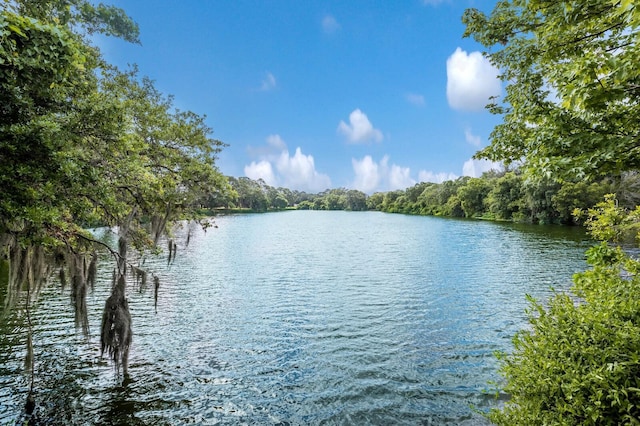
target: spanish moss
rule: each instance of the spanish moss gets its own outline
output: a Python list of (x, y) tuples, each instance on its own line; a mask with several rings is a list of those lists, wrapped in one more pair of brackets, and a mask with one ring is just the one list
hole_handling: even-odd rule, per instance
[(132, 338), (131, 321), (131, 317), (127, 301), (125, 297), (125, 291), (126, 281), (125, 276), (121, 274), (118, 278), (116, 285), (112, 288), (112, 293), (106, 301), (101, 326), (101, 355), (107, 352), (114, 363), (118, 375), (121, 369), (125, 377), (128, 375), (128, 356)]
[(32, 298), (36, 298), (46, 282), (50, 267), (50, 262), (47, 262), (44, 251), (40, 246), (36, 247), (31, 246), (21, 247), (14, 240), (7, 246), (9, 267), (7, 293), (4, 305), (4, 313), (6, 314), (15, 304), (17, 300), (26, 289)]
[(87, 275), (87, 281), (91, 287), (92, 291), (95, 289), (95, 286), (97, 274), (97, 265), (98, 255), (96, 251), (94, 251), (92, 255), (91, 260), (89, 264)]
[(166, 228), (166, 225), (171, 214), (171, 205), (167, 203), (165, 214), (161, 216), (156, 215), (151, 218), (151, 237), (153, 241), (154, 247), (158, 242), (160, 237), (164, 232)]
[(64, 291), (66, 287), (67, 283), (65, 267), (63, 265), (59, 270), (59, 278), (61, 286), (61, 290)]
[(143, 269), (134, 266), (134, 267), (131, 268), (136, 281), (136, 284), (138, 287), (139, 292), (143, 292), (146, 288), (147, 284), (147, 272)]
[(75, 313), (75, 326), (82, 331), (83, 335), (89, 336), (89, 324), (86, 300), (88, 283), (87, 276), (87, 270), (88, 268), (85, 255), (71, 254), (68, 262), (71, 276), (71, 298)]
[[(7, 260), (7, 287), (2, 314), (6, 313), (18, 303), (26, 298), (25, 308), (29, 322), (29, 328), (26, 333), (26, 354), (24, 362), (25, 370), (34, 374), (34, 349), (29, 310), (31, 304), (37, 297), (49, 278), (58, 279), (63, 292), (68, 287), (74, 314), (74, 321), (77, 331), (86, 337), (90, 334), (87, 301), (87, 294), (95, 288), (98, 271), (98, 254), (96, 250), (91, 250), (91, 246), (102, 246), (109, 250), (115, 259), (116, 267), (113, 271), (111, 294), (105, 302), (100, 331), (101, 355), (107, 354), (114, 364), (117, 374), (123, 373), (126, 377), (128, 373), (128, 357), (132, 339), (131, 316), (126, 295), (127, 273), (130, 273), (140, 293), (148, 287), (148, 273), (141, 265), (135, 266), (129, 263), (129, 238), (135, 238), (135, 232), (129, 226), (135, 212), (131, 212), (124, 225), (120, 226), (116, 251), (106, 244), (88, 237), (81, 237), (92, 245), (80, 248), (67, 246), (47, 252), (43, 246), (18, 244), (17, 239), (5, 234), (0, 237), (5, 244), (2, 258)], [(153, 222), (154, 234), (164, 233), (170, 210), (168, 207), (166, 214)], [(176, 257), (178, 245), (173, 239), (168, 239), (169, 263), (173, 262)], [(154, 308), (157, 313), (160, 278), (153, 274), (154, 294)]]
[(160, 285), (160, 281), (158, 276), (154, 275), (153, 277), (154, 285), (154, 307), (157, 314), (157, 312), (158, 294)]
[(34, 355), (32, 337), (32, 333), (30, 329), (27, 336), (26, 353), (24, 365), (25, 371), (32, 373), (34, 369)]

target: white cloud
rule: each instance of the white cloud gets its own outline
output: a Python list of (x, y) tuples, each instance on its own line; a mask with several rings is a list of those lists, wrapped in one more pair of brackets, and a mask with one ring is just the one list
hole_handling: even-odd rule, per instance
[(471, 129), (467, 128), (466, 130), (465, 128), (465, 138), (466, 142), (474, 146), (479, 147), (481, 143), (481, 140), (480, 136), (479, 136), (472, 134)]
[[(352, 159), (352, 165), (355, 177), (350, 187), (369, 194), (379, 191), (390, 191), (409, 188), (420, 182), (428, 182), (439, 183), (456, 180), (459, 176), (453, 173), (442, 172), (436, 173), (431, 171), (421, 170), (418, 174), (418, 181), (414, 180), (411, 176), (411, 171), (409, 167), (402, 167), (395, 164), (389, 164), (389, 156), (385, 155), (378, 163), (368, 154), (361, 159)], [(463, 176), (480, 177), (485, 172), (492, 170), (501, 170), (503, 165), (491, 161), (470, 159), (463, 164)]]
[(406, 167), (401, 167), (394, 164), (391, 167), (389, 173), (389, 189), (393, 190), (396, 189), (405, 189), (412, 186), (416, 184), (416, 181), (410, 177), (410, 168)]
[(331, 187), (330, 177), (315, 170), (315, 162), (313, 156), (303, 154), (301, 148), (297, 147), (295, 153), (291, 156), (283, 139), (278, 135), (269, 135), (267, 139), (267, 147), (259, 148), (250, 148), (248, 152), (258, 154), (261, 158), (259, 162), (254, 161), (244, 168), (245, 175), (252, 179), (262, 179), (271, 186), (281, 186), (293, 189), (314, 192), (319, 192)]
[(339, 30), (341, 26), (340, 25), (335, 18), (331, 15), (327, 15), (323, 17), (322, 21), (322, 25), (323, 31), (327, 34), (332, 34)]
[(263, 161), (256, 162), (254, 161), (250, 164), (244, 167), (244, 172), (247, 177), (254, 180), (263, 179), (268, 185), (272, 186), (276, 186), (277, 182), (271, 164), (267, 161), (263, 160)]
[(424, 96), (419, 94), (413, 93), (407, 93), (405, 96), (406, 101), (413, 105), (417, 106), (421, 106), (420, 107), (425, 105), (425, 101)]
[(283, 151), (280, 156), (276, 164), (276, 168), (280, 177), (282, 182), (281, 186), (288, 188), (317, 192), (331, 188), (331, 182), (328, 176), (317, 172), (315, 169), (314, 156), (302, 154), (301, 148), (297, 146), (294, 156), (290, 156), (288, 151)]
[(463, 176), (467, 176), (479, 178), (485, 172), (492, 170), (500, 170), (502, 167), (500, 163), (491, 162), (491, 161), (483, 159), (470, 159), (464, 163), (463, 168)]
[(247, 149), (248, 154), (253, 158), (268, 159), (273, 160), (277, 158), (283, 150), (286, 150), (287, 148), (286, 144), (279, 135), (271, 135), (266, 138), (267, 144), (263, 146), (255, 147), (249, 146)]
[(423, 182), (442, 183), (442, 182), (455, 180), (459, 177), (452, 173), (444, 173), (446, 172), (435, 173), (430, 171), (420, 170), (418, 177), (419, 182)]
[(268, 91), (273, 90), (276, 86), (277, 82), (275, 77), (271, 72), (267, 72), (265, 77), (262, 82), (260, 89), (260, 90), (264, 91)]
[(267, 143), (269, 147), (278, 151), (281, 151), (286, 149), (287, 148), (286, 144), (282, 138), (278, 135), (274, 135), (269, 135), (267, 138)]
[(394, 164), (389, 166), (389, 157), (385, 155), (378, 164), (373, 160), (371, 156), (367, 155), (360, 160), (352, 159), (352, 164), (355, 176), (352, 187), (366, 193), (371, 193), (375, 191), (384, 191), (402, 189), (415, 185), (416, 181), (410, 177), (410, 168), (406, 168)]
[(376, 142), (381, 142), (383, 138), (382, 132), (379, 130), (374, 128), (366, 115), (359, 109), (355, 109), (349, 116), (349, 124), (346, 124), (344, 121), (340, 121), (337, 131), (345, 136), (352, 143), (365, 143), (372, 140)]
[(453, 109), (475, 111), (481, 110), (490, 102), (489, 97), (501, 95), (501, 83), (498, 77), (499, 71), (479, 52), (471, 52), (470, 54), (458, 47), (454, 53), (447, 60), (447, 97), (449, 104)]
[(361, 160), (352, 159), (352, 164), (355, 175), (355, 179), (353, 183), (353, 188), (357, 189), (366, 193), (373, 192), (378, 186), (380, 182), (380, 175), (378, 170), (379, 168), (378, 164), (373, 161), (372, 157), (367, 155)]

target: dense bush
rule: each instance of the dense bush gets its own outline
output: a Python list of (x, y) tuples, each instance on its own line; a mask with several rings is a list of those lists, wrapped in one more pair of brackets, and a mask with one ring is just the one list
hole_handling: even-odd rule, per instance
[(586, 222), (593, 236), (604, 241), (587, 251), (587, 259), (592, 268), (574, 276), (573, 294), (557, 294), (545, 306), (532, 299), (529, 314), (530, 328), (519, 332), (514, 338), (514, 351), (510, 354), (500, 354), (501, 371), (506, 381), (503, 390), (512, 396), (501, 409), (493, 410), (488, 416), (494, 423), (506, 425), (559, 424), (567, 425), (640, 424), (640, 297), (640, 262), (630, 256), (618, 245), (634, 230), (640, 216), (640, 208), (630, 213), (617, 206), (613, 196), (608, 196), (605, 201), (588, 211)]

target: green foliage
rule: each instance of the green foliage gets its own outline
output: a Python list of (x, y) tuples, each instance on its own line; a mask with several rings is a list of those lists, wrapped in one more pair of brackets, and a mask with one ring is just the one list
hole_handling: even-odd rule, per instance
[[(232, 204), (244, 209), (257, 212), (262, 212), (270, 210), (280, 210), (288, 208), (296, 208), (302, 210), (335, 210), (362, 211), (370, 209), (366, 193), (355, 190), (348, 190), (344, 188), (330, 189), (317, 194), (309, 194), (305, 192), (283, 188), (275, 188), (265, 183), (262, 179), (254, 180), (244, 177), (237, 178), (228, 176), (228, 181), (234, 192), (236, 194)], [(211, 208), (221, 207), (221, 205), (210, 205)]]
[(487, 180), (479, 178), (471, 178), (467, 183), (459, 188), (457, 192), (457, 196), (460, 201), (460, 204), (464, 212), (465, 216), (470, 218), (480, 216), (486, 211), (485, 206), (485, 200), (491, 189), (489, 182)]
[(620, 241), (626, 231), (635, 228), (640, 219), (640, 211), (627, 212), (618, 207), (613, 196), (607, 196), (606, 200), (588, 211), (587, 225), (594, 236), (604, 241), (588, 251), (586, 256), (592, 268), (574, 276), (574, 296), (558, 293), (544, 306), (533, 299), (528, 312), (530, 327), (518, 333), (513, 339), (514, 347), (512, 354), (500, 354), (501, 372), (507, 380), (503, 390), (512, 396), (502, 408), (493, 410), (488, 416), (494, 423), (507, 425), (522, 424), (611, 425), (640, 423), (640, 284), (640, 262), (630, 256), (619, 246), (610, 246), (605, 240)]
[(538, 179), (526, 179), (523, 183), (523, 190), (525, 202), (525, 207), (523, 210), (528, 216), (529, 222), (534, 223), (549, 224), (557, 222), (559, 214), (555, 209), (552, 201), (554, 196), (561, 187), (560, 183), (551, 179), (543, 178)]
[[(489, 16), (475, 9), (468, 9), (463, 16), (467, 36), (471, 36), (490, 50), (485, 54), (501, 71), (506, 87), (506, 96), (489, 106), (490, 111), (503, 116), (503, 121), (492, 132), (490, 145), (479, 153), (477, 157), (508, 163), (521, 161), (527, 178), (521, 186), (524, 202), (518, 205), (519, 213), (541, 223), (584, 221), (592, 235), (603, 243), (588, 250), (586, 256), (591, 268), (574, 276), (573, 295), (557, 294), (545, 305), (532, 300), (529, 315), (530, 327), (514, 336), (514, 353), (500, 355), (502, 372), (506, 380), (504, 390), (512, 396), (502, 409), (493, 410), (488, 417), (497, 424), (561, 424), (566, 425), (639, 424), (640, 414), (640, 263), (616, 244), (630, 242), (637, 236), (640, 211), (635, 207), (639, 199), (636, 172), (640, 165), (637, 137), (640, 132), (640, 70), (637, 66), (640, 11), (633, 1), (577, 0), (573, 1), (521, 0), (501, 0)], [(489, 197), (489, 207), (503, 215), (509, 211), (498, 208), (508, 197), (502, 181)], [(612, 194), (595, 204), (608, 191), (616, 192), (621, 205)], [(595, 181), (593, 177), (609, 177), (608, 181)]]
[[(519, 170), (500, 173), (486, 173), (480, 178), (464, 177), (438, 184), (434, 183), (420, 183), (403, 191), (382, 192), (371, 195), (366, 201), (368, 209), (388, 212), (455, 217), (480, 217), (488, 219), (547, 224), (553, 223), (572, 224), (582, 222), (572, 216), (574, 208), (586, 209), (591, 207), (614, 186), (608, 180), (572, 182), (566, 181), (562, 183), (547, 179), (526, 179)], [(632, 199), (636, 189), (632, 185), (635, 180), (631, 176), (620, 180), (616, 190)]]
[(640, 69), (637, 65), (640, 50), (638, 43), (640, 20), (640, 9), (633, 1), (585, 0), (563, 1), (529, 0), (501, 0), (488, 16), (476, 9), (468, 9), (462, 18), (466, 26), (465, 36), (470, 36), (488, 48), (487, 56), (501, 71), (501, 78), (506, 84), (506, 96), (489, 107), (492, 112), (503, 116), (503, 122), (492, 131), (491, 145), (480, 152), (479, 157), (507, 163), (524, 161), (525, 168), (531, 175), (560, 177), (572, 180), (611, 174), (616, 175), (623, 171), (638, 169), (640, 164), (637, 136), (640, 131)]
[(614, 194), (607, 194), (604, 201), (597, 204), (592, 208), (585, 211), (578, 209), (573, 212), (578, 216), (586, 217), (585, 224), (593, 237), (600, 241), (619, 243), (633, 243), (638, 236), (640, 220), (640, 205), (630, 212), (619, 205)]
[(19, 232), (26, 238), (42, 242), (46, 239), (40, 231), (47, 227), (58, 228), (58, 232), (67, 232), (69, 225), (69, 217), (76, 206), (61, 198), (58, 191), (67, 186), (69, 160), (74, 149), (68, 142), (73, 136), (69, 124), (69, 119), (77, 114), (77, 100), (86, 96), (89, 91), (96, 88), (96, 81), (90, 67), (96, 65), (95, 52), (82, 44), (66, 29), (42, 23), (31, 18), (5, 11), (0, 14), (0, 100), (0, 157), (4, 159), (0, 164), (0, 186), (2, 193), (0, 200), (0, 233)]
[(368, 209), (373, 210), (381, 210), (381, 206), (384, 199), (384, 193), (380, 192), (376, 192), (367, 198), (366, 205)]
[(523, 194), (523, 184), (522, 179), (513, 172), (507, 172), (504, 176), (497, 178), (492, 189), (487, 195), (485, 202), (489, 210), (497, 219), (506, 220), (511, 220), (515, 217), (518, 217), (524, 207)]
[(575, 183), (567, 182), (552, 196), (552, 202), (554, 209), (558, 212), (560, 222), (564, 224), (570, 224), (574, 222), (581, 223), (581, 218), (573, 214), (576, 209), (583, 209), (595, 206), (611, 189), (611, 185), (605, 182), (590, 183), (583, 181)]
[(177, 111), (172, 104), (172, 99), (159, 93), (148, 79), (139, 78), (135, 71), (123, 73), (105, 63), (98, 49), (91, 45), (88, 35), (97, 32), (137, 41), (138, 27), (121, 9), (102, 5), (94, 6), (85, 0), (23, 0), (4, 3), (6, 7), (0, 11), (0, 167), (0, 252), (4, 258), (19, 250), (44, 249), (48, 256), (69, 252), (79, 256), (93, 253), (95, 243), (83, 228), (89, 223), (120, 227), (121, 236), (142, 250), (156, 244), (159, 234), (174, 220), (195, 218), (202, 199), (227, 190), (228, 184), (215, 167), (215, 157), (224, 144), (210, 137), (211, 131), (203, 117), (188, 111)]
[(188, 111), (178, 111), (173, 108), (171, 98), (162, 96), (148, 79), (139, 79), (134, 71), (123, 73), (109, 67), (85, 36), (98, 32), (137, 42), (138, 26), (120, 9), (102, 4), (95, 6), (84, 0), (23, 1), (9, 3), (0, 14), (0, 154), (3, 160), (0, 164), (0, 234), (14, 234), (25, 243), (73, 246), (79, 243), (83, 225), (90, 223), (120, 225), (135, 218), (131, 231), (142, 237), (145, 232), (140, 225), (154, 216), (162, 216), (164, 222), (193, 216), (193, 209), (206, 194), (224, 191), (227, 184), (215, 167), (215, 157), (224, 144), (209, 137), (211, 130), (205, 123), (205, 118)]
[(84, 31), (87, 34), (99, 33), (120, 38), (130, 42), (139, 42), (139, 29), (136, 23), (128, 17), (122, 9), (101, 3), (96, 6), (86, 0), (21, 0), (14, 2), (4, 2), (18, 14), (34, 18), (43, 23), (58, 25)]

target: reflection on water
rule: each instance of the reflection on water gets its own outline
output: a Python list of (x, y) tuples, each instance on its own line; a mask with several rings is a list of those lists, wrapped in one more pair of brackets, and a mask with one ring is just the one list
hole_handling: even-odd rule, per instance
[[(131, 382), (120, 383), (111, 365), (99, 357), (99, 324), (104, 300), (108, 297), (111, 273), (106, 264), (88, 301), (91, 333), (88, 340), (76, 333), (68, 294), (52, 285), (41, 297), (35, 320), (37, 412), (42, 424), (365, 424), (486, 424), (473, 408), (484, 411), (498, 402), (487, 391), (489, 382), (498, 380), (493, 351), (509, 349), (512, 334), (525, 325), (525, 293), (543, 299), (550, 295), (550, 288), (568, 289), (572, 273), (585, 268), (583, 252), (589, 243), (577, 229), (536, 227), (374, 213), (298, 211), (272, 214), (222, 217), (216, 221), (219, 227), (193, 236), (188, 247), (180, 246), (176, 262), (167, 267), (165, 258), (149, 259), (146, 264), (162, 278), (156, 314), (152, 289), (140, 293), (132, 283), (128, 288), (134, 340), (130, 356)], [(25, 333), (24, 320), (18, 310), (0, 324), (0, 424), (17, 422), (28, 390), (28, 378), (22, 373)]]

